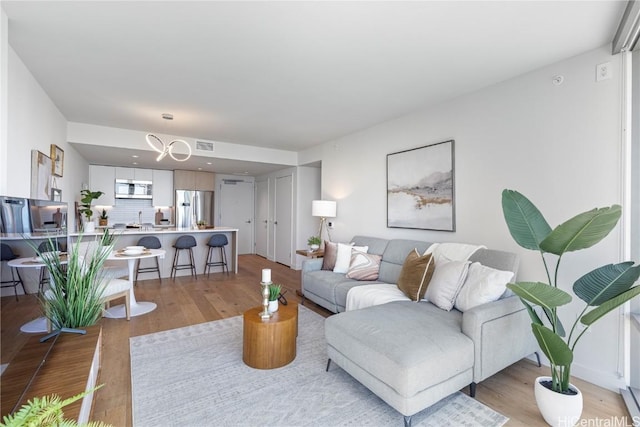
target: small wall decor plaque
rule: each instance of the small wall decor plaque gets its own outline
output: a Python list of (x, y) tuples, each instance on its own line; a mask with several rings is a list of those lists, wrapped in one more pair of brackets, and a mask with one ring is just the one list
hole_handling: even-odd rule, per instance
[(52, 173), (54, 176), (61, 177), (63, 176), (64, 158), (64, 152), (61, 148), (54, 144), (51, 144), (50, 149), (50, 155), (52, 162)]

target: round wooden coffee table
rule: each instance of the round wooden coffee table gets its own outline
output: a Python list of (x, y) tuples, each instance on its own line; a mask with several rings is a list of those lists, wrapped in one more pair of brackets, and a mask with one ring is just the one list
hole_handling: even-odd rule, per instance
[(298, 306), (294, 302), (287, 305), (279, 304), (279, 310), (273, 314), (270, 319), (262, 320), (259, 314), (262, 312), (262, 307), (255, 307), (244, 312), (243, 327), (243, 360), (246, 365), (259, 369), (272, 369), (282, 367), (293, 361), (296, 356), (296, 341), (298, 325)]

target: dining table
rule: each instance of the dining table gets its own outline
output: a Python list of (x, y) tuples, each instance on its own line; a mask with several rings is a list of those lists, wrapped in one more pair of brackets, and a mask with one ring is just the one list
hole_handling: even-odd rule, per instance
[[(133, 253), (120, 249), (112, 252), (107, 259), (114, 261), (127, 261), (128, 269), (128, 279), (131, 285), (129, 290), (130, 294), (130, 316), (137, 316), (146, 314), (156, 309), (157, 304), (146, 301), (137, 301), (135, 296), (134, 289), (135, 264), (137, 260), (155, 257), (164, 258), (166, 251), (162, 249), (145, 249), (138, 253)], [(110, 308), (106, 310), (105, 317), (112, 318), (126, 318), (126, 312), (124, 303)]]
[[(37, 268), (39, 269), (46, 268), (46, 264), (41, 257), (35, 256), (33, 257), (27, 257), (17, 258), (9, 261), (7, 265), (12, 268)], [(48, 332), (46, 317), (42, 316), (25, 323), (21, 326), (20, 330), (25, 333), (41, 333)], [(67, 263), (67, 253), (60, 253), (60, 261), (63, 265)]]

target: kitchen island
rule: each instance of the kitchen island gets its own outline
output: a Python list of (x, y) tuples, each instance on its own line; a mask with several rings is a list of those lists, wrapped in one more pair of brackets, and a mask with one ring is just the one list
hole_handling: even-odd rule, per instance
[[(238, 229), (227, 227), (218, 227), (201, 229), (169, 228), (163, 227), (150, 229), (138, 228), (110, 229), (110, 233), (116, 235), (115, 250), (129, 246), (136, 245), (138, 240), (144, 236), (155, 236), (160, 240), (162, 247), (166, 252), (166, 257), (159, 260), (160, 269), (162, 278), (168, 278), (171, 274), (171, 268), (175, 251), (172, 246), (180, 235), (193, 235), (197, 242), (197, 246), (193, 248), (196, 270), (198, 274), (202, 274), (206, 260), (208, 249), (207, 243), (213, 234), (226, 234), (229, 243), (225, 248), (227, 259), (229, 263), (229, 271), (238, 273)], [(74, 243), (82, 234), (82, 241), (89, 241), (97, 239), (102, 235), (102, 231), (97, 231), (93, 233), (87, 233), (69, 232), (69, 240)], [(138, 276), (140, 280), (157, 278), (154, 272)], [(190, 275), (188, 270), (178, 270), (176, 276)], [(214, 267), (211, 272), (222, 272), (222, 267)], [(214, 256), (218, 258), (220, 252), (216, 251)]]

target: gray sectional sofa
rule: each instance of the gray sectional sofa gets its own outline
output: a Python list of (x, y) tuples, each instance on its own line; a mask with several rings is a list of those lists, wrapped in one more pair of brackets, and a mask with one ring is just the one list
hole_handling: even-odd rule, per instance
[[(405, 417), (405, 425), (411, 425), (411, 416), (466, 386), (470, 385), (470, 394), (474, 397), (476, 384), (517, 361), (537, 351), (535, 342), (530, 332), (530, 319), (519, 299), (507, 292), (497, 301), (481, 305), (462, 313), (454, 309), (447, 312), (427, 302), (397, 301), (344, 313), (347, 293), (351, 287), (374, 283), (395, 283), (408, 253), (416, 247), (421, 254), (430, 246), (430, 242), (397, 239), (389, 240), (364, 236), (355, 236), (352, 241), (359, 246), (369, 246), (368, 252), (382, 256), (378, 282), (362, 282), (349, 279), (342, 274), (321, 270), (322, 259), (305, 260), (302, 272), (302, 290), (305, 298), (338, 314), (326, 318), (325, 327), (329, 359), (346, 371)], [(517, 272), (518, 257), (512, 253), (480, 248), (468, 259), (496, 269)]]

